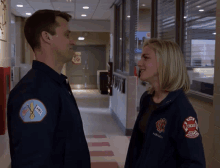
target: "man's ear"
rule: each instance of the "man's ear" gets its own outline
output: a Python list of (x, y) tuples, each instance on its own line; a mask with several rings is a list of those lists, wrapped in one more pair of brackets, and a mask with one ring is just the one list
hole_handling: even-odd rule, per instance
[(51, 34), (47, 32), (43, 31), (41, 34), (41, 36), (45, 41), (52, 40), (53, 40), (53, 38)]
[(51, 41), (52, 39), (53, 41), (52, 35), (48, 33), (48, 35)]

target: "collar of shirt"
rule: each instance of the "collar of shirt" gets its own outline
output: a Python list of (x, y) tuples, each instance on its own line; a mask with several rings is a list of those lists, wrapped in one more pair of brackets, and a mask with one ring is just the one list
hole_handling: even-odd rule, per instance
[(44, 72), (45, 73), (51, 78), (55, 81), (59, 83), (60, 84), (61, 84), (65, 81), (66, 82), (67, 77), (65, 75), (61, 74), (61, 75), (54, 70), (50, 67), (42, 62), (35, 60), (33, 60), (32, 69), (36, 69)]
[[(164, 107), (168, 105), (174, 101), (178, 96), (178, 95), (183, 94), (184, 94), (184, 91), (182, 89), (178, 89), (178, 90), (170, 92), (169, 93), (166, 98), (157, 105), (157, 109), (163, 108)], [(149, 94), (147, 95), (146, 102), (150, 102), (150, 100), (152, 97), (154, 93), (153, 91), (153, 94)]]

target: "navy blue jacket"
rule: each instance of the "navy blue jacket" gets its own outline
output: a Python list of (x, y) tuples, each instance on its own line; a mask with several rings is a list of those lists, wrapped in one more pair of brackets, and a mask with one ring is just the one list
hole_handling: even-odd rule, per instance
[(19, 82), (10, 93), (7, 105), (7, 120), (10, 145), (11, 164), (12, 168), (89, 168), (91, 167), (89, 150), (83, 130), (83, 126), (79, 110), (76, 103), (74, 96), (73, 96), (68, 82), (66, 81), (67, 77), (61, 74), (61, 75), (45, 64), (34, 60), (32, 68)]
[(139, 130), (139, 123), (141, 120), (144, 113), (148, 113), (148, 102), (150, 102), (152, 95), (147, 93), (147, 91), (143, 94), (140, 100), (140, 111), (136, 120), (132, 134), (126, 159), (125, 168), (194, 168), (205, 168), (206, 166), (204, 151), (202, 142), (202, 138), (198, 126), (198, 122), (196, 113), (188, 99), (182, 89), (177, 90), (169, 93), (167, 97), (164, 99), (156, 110), (152, 112), (148, 119), (145, 132), (144, 137), (142, 135)]

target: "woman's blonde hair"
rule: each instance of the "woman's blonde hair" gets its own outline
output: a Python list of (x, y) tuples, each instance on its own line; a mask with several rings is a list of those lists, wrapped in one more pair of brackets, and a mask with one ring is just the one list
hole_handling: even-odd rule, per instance
[[(146, 45), (147, 46), (152, 49), (155, 53), (157, 58), (157, 62), (159, 63), (158, 71), (160, 88), (162, 91), (166, 91), (171, 92), (182, 88), (185, 93), (188, 93), (190, 89), (190, 82), (185, 63), (184, 58), (182, 52), (180, 48), (175, 42), (157, 39), (151, 38), (153, 39), (146, 40), (143, 45), (143, 49)], [(152, 94), (154, 92), (154, 88), (153, 87), (149, 87), (148, 92), (148, 94)]]

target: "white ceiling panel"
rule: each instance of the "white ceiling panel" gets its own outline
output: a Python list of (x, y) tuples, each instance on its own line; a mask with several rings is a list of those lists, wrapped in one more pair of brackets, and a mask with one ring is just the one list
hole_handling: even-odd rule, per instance
[[(92, 19), (92, 17), (96, 9), (97, 5), (97, 3), (91, 4), (92, 3), (85, 4), (87, 3), (76, 3), (75, 19)], [(84, 6), (89, 6), (89, 9), (85, 9), (81, 8)], [(88, 16), (84, 17), (80, 16), (83, 14), (85, 14)]]
[(16, 16), (20, 16), (20, 13), (15, 9), (11, 7), (11, 12)]
[(86, 14), (81, 12), (76, 12), (75, 15), (75, 19), (92, 19), (93, 13), (87, 14), (86, 15), (88, 16), (84, 17), (80, 16), (83, 14)]
[(52, 1), (50, 0), (36, 0), (36, 1), (40, 2), (39, 1), (47, 3), (50, 3)]
[(23, 5), (23, 8), (30, 7), (30, 5), (24, 0), (11, 0), (11, 7), (13, 7), (15, 9), (20, 8), (16, 6), (19, 4)]
[(25, 17), (29, 17), (30, 16), (25, 14), (27, 13), (31, 13), (32, 15), (35, 11), (31, 8), (24, 8), (26, 9), (17, 10), (21, 15), (21, 16)]
[[(26, 17), (30, 17), (25, 15), (26, 12), (34, 13), (35, 11), (43, 9), (58, 10), (66, 12), (72, 15), (72, 19), (82, 19), (82, 20), (86, 19), (107, 20), (110, 18), (110, 7), (115, 0), (11, 0), (11, 6), (15, 12), (13, 13), (18, 13), (22, 14), (16, 16)], [(17, 4), (21, 4), (25, 6), (21, 8), (16, 7)], [(81, 8), (84, 6), (89, 6), (89, 9), (85, 9)], [(81, 14), (86, 14), (87, 16), (82, 18)]]
[(96, 4), (94, 3), (99, 3), (100, 0), (75, 0), (77, 4), (78, 3), (91, 3)]
[[(83, 13), (87, 12), (90, 13), (91, 10), (93, 14), (94, 10), (95, 11), (98, 4), (97, 3), (95, 4), (88, 3), (90, 4), (82, 3), (76, 3), (76, 12), (85, 12)], [(87, 6), (90, 8), (88, 9), (83, 9), (83, 6)]]
[[(74, 3), (76, 0), (48, 0), (51, 2), (65, 2), (63, 3), (68, 2)], [(43, 1), (45, 0), (41, 0)]]
[(116, 0), (100, 0), (100, 4), (110, 4), (110, 7), (114, 2)]
[(75, 4), (74, 3), (70, 3), (58, 2), (53, 2), (52, 5), (53, 3), (54, 10), (67, 11), (74, 11), (74, 8)]
[(111, 5), (107, 4), (99, 4), (97, 8), (97, 10), (110, 10)]
[(98, 12), (97, 12), (93, 15), (92, 19), (99, 20), (109, 20), (110, 16), (110, 11), (106, 11), (102, 10)]
[(92, 18), (92, 19), (96, 19), (107, 20), (109, 18), (110, 14), (110, 9), (109, 11), (110, 7), (109, 4), (101, 4), (103, 5), (99, 4), (96, 11), (95, 12)]
[(39, 2), (35, 2), (29, 1), (29, 3), (31, 6), (35, 11), (43, 9), (48, 9), (53, 10), (53, 6), (52, 8), (51, 3)]

